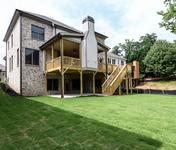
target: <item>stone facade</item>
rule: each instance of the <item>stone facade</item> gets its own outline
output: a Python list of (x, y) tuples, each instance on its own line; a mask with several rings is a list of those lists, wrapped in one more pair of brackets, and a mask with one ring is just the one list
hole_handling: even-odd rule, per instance
[[(26, 17), (22, 17), (22, 94), (26, 96), (31, 96), (44, 95), (45, 93), (45, 78), (43, 70), (43, 51), (40, 51), (39, 48), (44, 42), (50, 39), (53, 35), (53, 30), (52, 26), (47, 25), (31, 19)], [(29, 48), (37, 50), (39, 50), (39, 66), (27, 65), (25, 63), (25, 48)], [(44, 37), (45, 41), (40, 41), (32, 39), (31, 32), (31, 25), (39, 26), (40, 27), (44, 28), (45, 33)]]
[[(6, 58), (7, 62), (7, 82), (10, 87), (16, 92), (19, 94), (20, 94), (20, 63), (17, 67), (17, 50), (18, 48), (20, 52), (20, 18), (18, 18), (18, 19), (8, 39), (7, 40), (7, 44), (6, 42), (7, 47), (6, 48), (7, 54)], [(13, 56), (13, 69), (10, 70), (10, 61), (9, 61), (12, 56)], [(12, 37), (13, 35), (13, 40), (11, 39)], [(12, 43), (13, 41), (13, 45)]]

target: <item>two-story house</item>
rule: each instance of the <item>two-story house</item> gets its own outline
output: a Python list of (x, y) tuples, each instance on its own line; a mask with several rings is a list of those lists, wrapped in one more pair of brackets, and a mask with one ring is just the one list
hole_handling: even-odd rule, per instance
[[(4, 42), (6, 42), (6, 59), (7, 81), (8, 85), (16, 92), (22, 95), (28, 96), (32, 96), (52, 94), (61, 94), (61, 97), (64, 97), (64, 93), (80, 93), (81, 96), (84, 93), (99, 93), (108, 94), (110, 91), (111, 95), (119, 85), (122, 79), (127, 73), (128, 68), (127, 65), (121, 66), (121, 67), (115, 64), (108, 64), (107, 53), (110, 48), (105, 43), (107, 36), (100, 33), (96, 32), (94, 26), (95, 22), (92, 17), (88, 16), (82, 21), (83, 27), (82, 31), (76, 29), (58, 21), (52, 19), (48, 17), (32, 13), (19, 10), (15, 10), (15, 12), (9, 26), (4, 38)], [(99, 53), (104, 53), (104, 62), (99, 62)], [(119, 78), (118, 83), (116, 83)], [(110, 87), (112, 86), (113, 90)]]

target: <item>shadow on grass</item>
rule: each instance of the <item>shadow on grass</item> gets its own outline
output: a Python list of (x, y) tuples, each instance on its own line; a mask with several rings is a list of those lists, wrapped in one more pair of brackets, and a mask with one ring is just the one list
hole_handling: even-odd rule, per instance
[(161, 142), (129, 131), (118, 128), (99, 122), (95, 120), (89, 119), (73, 113), (69, 112), (41, 103), (20, 97), (10, 97), (0, 91), (0, 149), (4, 150), (9, 149), (9, 150), (22, 149), (32, 149), (49, 149), (47, 150), (55, 149), (67, 149), (76, 150), (80, 149), (101, 150), (105, 149), (110, 150), (118, 149), (119, 150), (129, 150), (133, 149), (146, 150), (156, 150), (163, 146)]

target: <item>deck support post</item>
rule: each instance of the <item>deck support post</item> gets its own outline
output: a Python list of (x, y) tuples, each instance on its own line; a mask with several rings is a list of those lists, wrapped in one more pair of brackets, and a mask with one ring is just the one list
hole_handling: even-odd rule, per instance
[(119, 86), (119, 95), (122, 95), (121, 87), (121, 83)]
[(107, 55), (107, 51), (105, 51), (105, 79), (109, 78), (108, 77), (108, 63), (107, 58), (108, 60)]
[(60, 49), (61, 63), (61, 98), (64, 98), (64, 75), (65, 71), (64, 73), (63, 60), (63, 54), (64, 48), (63, 44), (63, 40), (61, 37), (60, 42)]
[(54, 43), (52, 46), (52, 65), (54, 69)]
[(129, 84), (130, 92), (132, 95), (132, 77), (130, 75), (129, 80)]
[(95, 78), (96, 72), (93, 72), (93, 95), (95, 95)]
[(48, 94), (47, 87), (47, 71), (45, 74), (45, 96), (49, 95)]
[(125, 81), (126, 79), (126, 93), (128, 96), (129, 92), (129, 82), (128, 84), (129, 79), (128, 81), (128, 77), (127, 75)]
[(64, 73), (61, 73), (61, 98), (64, 98)]
[(83, 73), (81, 69), (80, 74), (80, 95), (83, 96)]

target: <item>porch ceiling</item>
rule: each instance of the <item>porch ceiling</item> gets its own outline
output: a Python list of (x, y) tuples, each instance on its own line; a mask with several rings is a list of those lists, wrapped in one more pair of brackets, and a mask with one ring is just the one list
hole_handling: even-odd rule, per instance
[(57, 44), (57, 40), (58, 41), (63, 37), (79, 38), (85, 37), (84, 36), (84, 34), (77, 34), (62, 32), (61, 32), (57, 34), (47, 41), (42, 45), (40, 47), (41, 50), (43, 50), (50, 46), (54, 43), (56, 42)]

